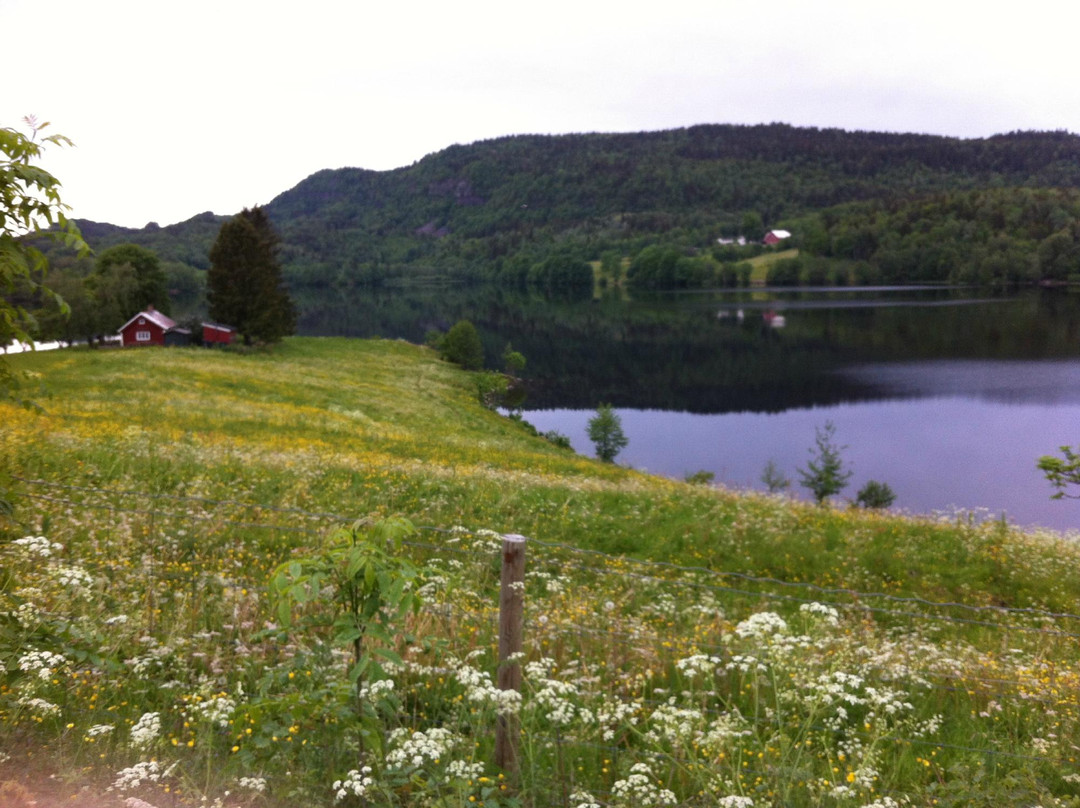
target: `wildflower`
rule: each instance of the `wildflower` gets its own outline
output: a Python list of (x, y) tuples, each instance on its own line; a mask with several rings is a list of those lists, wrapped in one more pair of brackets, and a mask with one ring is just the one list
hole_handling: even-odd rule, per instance
[(719, 798), (717, 805), (721, 808), (753, 808), (754, 802), (752, 798), (738, 795), (729, 795)]
[(48, 558), (52, 556), (54, 552), (58, 552), (63, 550), (63, 545), (51, 542), (43, 536), (27, 536), (13, 541), (12, 544), (24, 550), (27, 555), (36, 556), (42, 558)]
[(369, 766), (364, 766), (359, 770), (350, 770), (344, 780), (338, 780), (333, 783), (333, 788), (335, 792), (335, 802), (340, 801), (350, 795), (361, 797), (366, 796), (370, 787), (374, 784), (374, 780), (369, 776), (373, 769)]
[(238, 782), (240, 787), (260, 793), (265, 792), (266, 786), (266, 782), (265, 778), (259, 777), (245, 777), (240, 778)]
[(570, 801), (573, 808), (602, 808), (594, 796), (584, 790), (578, 790), (571, 793), (569, 796)]
[(40, 698), (22, 698), (18, 702), (32, 712), (43, 717), (58, 716), (61, 711), (59, 706)]
[(131, 790), (137, 788), (145, 782), (159, 782), (169, 776), (177, 765), (176, 762), (166, 768), (156, 761), (144, 761), (124, 769), (117, 773), (117, 776), (109, 791), (117, 790), (122, 791)]
[(627, 778), (616, 781), (612, 786), (611, 793), (616, 805), (624, 805), (644, 808), (653, 806), (676, 805), (678, 800), (670, 790), (659, 788), (652, 780), (653, 775), (648, 765), (644, 763), (638, 763), (633, 765)]
[(69, 661), (62, 655), (47, 651), (38, 651), (34, 650), (22, 655), (18, 662), (19, 670), (35, 675), (43, 681), (49, 681), (57, 671)]
[(806, 615), (818, 617), (828, 624), (834, 626), (838, 625), (839, 621), (839, 613), (835, 608), (818, 602), (813, 602), (800, 605), (800, 612)]
[(770, 612), (761, 612), (753, 615), (736, 625), (735, 631), (738, 636), (745, 638), (763, 639), (775, 634), (785, 634), (788, 629), (786, 621), (776, 613)]
[(161, 728), (160, 715), (156, 712), (149, 712), (143, 714), (131, 730), (130, 735), (132, 745), (136, 748), (141, 749), (146, 747), (159, 737)]

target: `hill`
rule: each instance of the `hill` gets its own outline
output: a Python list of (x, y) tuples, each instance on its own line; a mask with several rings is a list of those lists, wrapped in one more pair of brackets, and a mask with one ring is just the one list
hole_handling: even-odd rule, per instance
[[(282, 262), (293, 287), (382, 283), (397, 278), (434, 274), (522, 282), (530, 267), (554, 252), (592, 261), (609, 249), (629, 257), (653, 242), (669, 244), (690, 252), (708, 251), (718, 236), (738, 234), (749, 216), (765, 228), (780, 225), (810, 213), (856, 202), (902, 203), (934, 194), (992, 188), (1075, 188), (1080, 186), (1080, 137), (1062, 132), (1021, 132), (971, 140), (922, 135), (822, 130), (775, 124), (759, 126), (706, 125), (660, 132), (507, 137), (447, 148), (405, 168), (381, 172), (350, 168), (320, 171), (269, 202), (266, 207), (283, 238)], [(202, 269), (218, 218), (204, 214), (177, 225), (132, 230), (81, 222), (93, 247), (128, 241), (155, 248), (163, 259)]]
[[(1080, 741), (1080, 656), (1077, 652), (1080, 548), (1073, 539), (967, 520), (939, 521), (831, 508), (662, 480), (563, 451), (476, 403), (474, 380), (424, 349), (398, 341), (290, 339), (273, 352), (69, 350), (11, 357), (52, 391), (41, 414), (0, 403), (0, 484), (13, 509), (0, 512), (0, 723), (0, 781), (50, 770), (157, 804), (194, 805), (227, 795), (229, 805), (582, 805), (971, 805), (1030, 804), (1076, 800), (1076, 746)], [(522, 696), (508, 698), (496, 688), (500, 533), (527, 535)], [(492, 728), (502, 719), (521, 727), (518, 766), (502, 769), (493, 763)]]

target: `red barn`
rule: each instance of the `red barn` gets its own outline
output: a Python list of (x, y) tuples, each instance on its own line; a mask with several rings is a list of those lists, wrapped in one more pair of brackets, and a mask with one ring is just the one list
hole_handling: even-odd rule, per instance
[(119, 329), (122, 346), (177, 345), (188, 344), (190, 340), (190, 331), (179, 327), (171, 318), (157, 311), (151, 305), (144, 311), (134, 316)]
[(764, 236), (763, 243), (770, 246), (777, 244), (786, 239), (791, 237), (791, 232), (784, 230), (771, 230)]
[(202, 322), (202, 339), (204, 346), (212, 347), (231, 344), (235, 334), (235, 329), (230, 326), (212, 323)]

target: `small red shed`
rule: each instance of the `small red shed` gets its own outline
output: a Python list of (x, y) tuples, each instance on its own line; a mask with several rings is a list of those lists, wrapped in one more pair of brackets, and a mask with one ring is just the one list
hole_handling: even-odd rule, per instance
[(234, 338), (235, 333), (235, 329), (230, 326), (214, 323), (202, 322), (202, 339), (204, 346), (212, 347), (231, 344)]
[(775, 245), (786, 239), (790, 238), (792, 234), (788, 231), (784, 230), (771, 230), (764, 236), (763, 243), (767, 245)]
[(190, 332), (179, 327), (172, 319), (158, 311), (152, 305), (133, 317), (119, 329), (122, 347), (137, 346), (186, 344), (189, 340)]

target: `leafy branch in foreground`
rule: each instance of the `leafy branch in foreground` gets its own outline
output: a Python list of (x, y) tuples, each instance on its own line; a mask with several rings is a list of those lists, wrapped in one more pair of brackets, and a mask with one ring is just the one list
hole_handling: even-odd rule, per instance
[(1080, 454), (1067, 445), (1059, 447), (1064, 458), (1048, 455), (1039, 458), (1036, 466), (1043, 472), (1046, 478), (1056, 490), (1051, 499), (1080, 499), (1080, 494), (1068, 493), (1066, 489), (1070, 486), (1080, 485)]
[[(39, 123), (29, 115), (23, 121), (30, 130), (29, 136), (13, 128), (0, 128), (0, 347), (15, 341), (31, 341), (35, 320), (26, 309), (11, 299), (16, 292), (29, 297), (38, 296), (52, 299), (65, 316), (69, 311), (67, 303), (40, 283), (49, 264), (41, 251), (28, 242), (28, 236), (43, 236), (60, 242), (86, 256), (90, 251), (74, 222), (66, 217), (67, 207), (60, 198), (60, 182), (49, 172), (33, 164), (42, 154), (44, 145), (69, 146), (73, 143), (63, 135), (56, 134), (39, 137), (50, 123)], [(0, 398), (11, 394), (17, 381), (4, 363), (0, 361)]]

